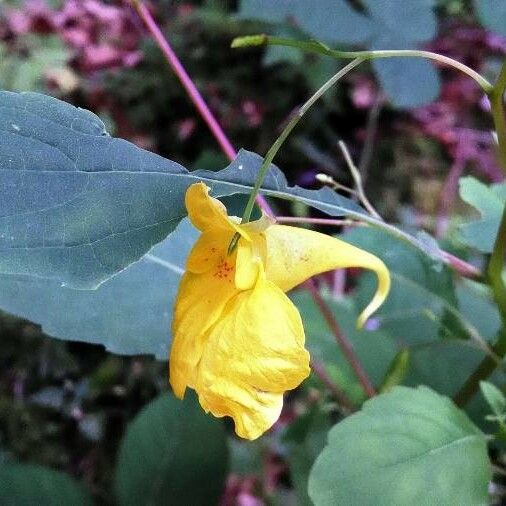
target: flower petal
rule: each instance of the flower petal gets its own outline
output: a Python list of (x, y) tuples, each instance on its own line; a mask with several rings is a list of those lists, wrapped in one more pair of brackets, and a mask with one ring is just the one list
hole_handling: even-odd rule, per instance
[(304, 333), (300, 316), (296, 308), (280, 289), (261, 275), (253, 289), (241, 292), (229, 302), (224, 313), (210, 331), (200, 363), (196, 387), (202, 407), (216, 416), (231, 416), (235, 422), (237, 435), (249, 439), (255, 439), (272, 426), (281, 412), (283, 392), (296, 387), (309, 375), (309, 354), (304, 348)]
[(273, 225), (265, 230), (268, 255), (265, 268), (267, 278), (273, 282), (285, 292), (316, 274), (339, 268), (358, 267), (374, 270), (378, 278), (378, 286), (374, 297), (358, 318), (358, 327), (362, 326), (370, 315), (382, 304), (388, 294), (390, 287), (390, 277), (388, 269), (378, 257), (345, 242), (327, 235), (305, 229), (281, 225)]
[[(196, 274), (208, 271), (216, 266), (221, 260), (227, 256), (227, 250), (233, 236), (233, 231), (218, 229), (207, 231), (201, 234), (191, 251), (187, 259), (186, 266), (187, 270)], [(235, 258), (229, 260), (235, 262)]]
[(185, 196), (185, 203), (190, 220), (195, 227), (203, 232), (210, 229), (221, 228), (230, 228), (226, 208), (220, 201), (209, 196), (209, 188), (202, 182), (191, 185), (187, 190)]
[(225, 206), (218, 200), (209, 195), (209, 187), (202, 182), (191, 185), (187, 190), (185, 196), (185, 204), (188, 211), (188, 215), (193, 225), (198, 229), (203, 232), (210, 230), (215, 231), (219, 229), (224, 230), (230, 230), (238, 233), (244, 238), (249, 240), (248, 232), (241, 227), (238, 223), (228, 217)]
[(173, 341), (169, 363), (170, 371), (170, 382), (176, 396), (182, 399), (187, 386), (194, 388), (196, 368), (202, 356), (206, 342), (206, 336), (208, 331), (220, 317), (227, 303), (237, 292), (234, 282), (234, 272), (231, 264), (224, 265), (220, 262), (213, 269), (201, 274), (187, 272), (183, 275), (176, 301), (172, 326)]

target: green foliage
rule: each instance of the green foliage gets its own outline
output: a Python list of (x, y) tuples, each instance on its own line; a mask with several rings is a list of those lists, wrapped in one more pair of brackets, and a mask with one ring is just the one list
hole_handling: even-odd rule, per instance
[(209, 505), (216, 504), (223, 490), (227, 467), (227, 447), (223, 423), (205, 414), (192, 394), (188, 393), (184, 401), (177, 400), (170, 394), (163, 395), (147, 406), (130, 425), (121, 446), (116, 473), (116, 489), (119, 502), (122, 506), (144, 504), (157, 505), (174, 504)]
[(285, 0), (276, 2), (271, 2), (264, 0), (242, 0), (240, 4), (239, 17), (247, 19), (261, 19), (271, 23), (283, 23), (288, 18), (293, 18), (304, 32), (317, 39), (348, 44), (358, 44), (365, 43), (371, 36), (373, 32), (373, 23), (369, 18), (352, 9), (345, 0), (324, 0), (312, 5), (302, 1)]
[[(242, 152), (230, 166), (219, 172), (199, 171), (191, 173), (178, 164), (141, 149), (125, 141), (109, 137), (98, 117), (89, 112), (43, 95), (2, 92), (0, 96), (0, 108), (3, 114), (3, 135), (0, 141), (0, 162), (4, 167), (0, 175), (0, 208), (2, 231), (0, 238), (0, 273), (25, 275), (57, 280), (75, 288), (93, 288), (141, 257), (154, 245), (166, 237), (186, 214), (184, 194), (189, 184), (204, 180), (211, 188), (214, 196), (249, 193), (262, 160), (258, 155)], [(332, 214), (368, 217), (358, 205), (326, 188), (316, 192), (288, 186), (282, 173), (274, 166), (264, 185), (265, 193), (291, 199), (296, 198)]]
[[(368, 49), (404, 49), (413, 48), (433, 38), (436, 33), (436, 18), (433, 10), (434, 0), (425, 0), (414, 2), (406, 2), (402, 0), (368, 0), (364, 2), (365, 13), (355, 11), (346, 0), (326, 0), (315, 3), (311, 3), (304, 0), (272, 2), (268, 0), (241, 0), (239, 14), (241, 18), (258, 19), (271, 23), (281, 23), (287, 20), (294, 20), (302, 31), (316, 40), (321, 40), (331, 44), (360, 45)], [(414, 107), (434, 100), (439, 93), (439, 78), (433, 66), (426, 61), (417, 59), (390, 59), (386, 61), (376, 60), (373, 65), (382, 86), (392, 102), (399, 107)]]
[[(437, 339), (441, 330), (442, 317), (447, 310), (454, 311), (456, 300), (452, 275), (449, 269), (431, 258), (416, 251), (413, 247), (393, 238), (381, 231), (368, 228), (356, 228), (345, 234), (344, 239), (380, 257), (391, 271), (392, 286), (388, 299), (376, 315), (382, 329), (403, 344), (410, 344), (426, 342)], [(366, 274), (360, 280), (356, 297), (362, 307), (368, 301), (376, 286), (374, 276)]]
[[(308, 292), (298, 291), (291, 295), (292, 300), (300, 311), (307, 335), (307, 346), (313, 358), (325, 364), (329, 372), (350, 397), (358, 402), (363, 400), (363, 391), (349, 363), (340, 350), (334, 336), (323, 319), (314, 301)], [(397, 353), (397, 347), (395, 341), (383, 331), (376, 331), (358, 330), (355, 325), (359, 312), (350, 301), (337, 301), (327, 294), (324, 298), (334, 315), (343, 333), (351, 343), (357, 356), (375, 386), (381, 385), (392, 361)]]
[(485, 27), (502, 35), (506, 36), (506, 4), (503, 2), (495, 0), (474, 0), (475, 7), (478, 15), (481, 21)]
[(493, 250), (494, 241), (498, 231), (501, 217), (506, 201), (506, 183), (495, 184), (488, 186), (472, 177), (465, 177), (460, 179), (460, 197), (467, 203), (475, 208), (481, 214), (481, 219), (460, 226), (460, 230), (461, 238), (465, 244), (478, 250), (484, 253), (489, 253)]
[(393, 387), (403, 383), (409, 369), (410, 354), (410, 350), (406, 348), (400, 350), (394, 358), (386, 374), (379, 391), (383, 393), (390, 391)]
[[(205, 415), (192, 394), (182, 402), (165, 393), (147, 406), (131, 424), (121, 446), (114, 480), (118, 504), (216, 504), (225, 489), (229, 448), (233, 451), (233, 474), (263, 474), (264, 495), (270, 495), (270, 472), (288, 475), (286, 467), (271, 471), (270, 460), (287, 463), (291, 485), (300, 504), (459, 504), (486, 504), (490, 474), (485, 437), (464, 414), (439, 394), (454, 395), (485, 356), (484, 347), (496, 337), (501, 322), (487, 286), (460, 281), (442, 262), (438, 243), (427, 234), (414, 238), (371, 216), (353, 201), (327, 188), (317, 191), (289, 186), (282, 172), (273, 165), (262, 189), (265, 195), (285, 199), (305, 212), (309, 206), (333, 216), (348, 216), (370, 224), (345, 234), (345, 239), (382, 257), (392, 272), (392, 294), (380, 313), (369, 321), (369, 330), (356, 330), (356, 316), (375, 288), (374, 276), (349, 274), (348, 285), (357, 290), (337, 301), (326, 292), (323, 296), (376, 388), (383, 393), (331, 430), (325, 447), (327, 433), (339, 410), (314, 385), (314, 376), (301, 391), (288, 395), (284, 415), (270, 437), (252, 444), (226, 438), (224, 423)], [(184, 193), (192, 182), (205, 181), (214, 196), (233, 199), (250, 192), (263, 158), (245, 150), (227, 168), (216, 172), (206, 170), (220, 165), (211, 151), (198, 160), (199, 171), (191, 172), (176, 163), (109, 136), (102, 122), (92, 113), (41, 95), (0, 92), (0, 294), (0, 307), (42, 325), (45, 332), (62, 339), (100, 344), (119, 354), (151, 354), (164, 361), (167, 356), (173, 303), (186, 256), (197, 235), (185, 217)], [(416, 47), (435, 37), (435, 1), (371, 0), (326, 0), (322, 2), (242, 0), (240, 16), (278, 23), (274, 29), (294, 37), (309, 35), (332, 43), (376, 49)], [(115, 422), (103, 423), (87, 402), (102, 390), (109, 390), (131, 415), (166, 384), (165, 366), (152, 361), (152, 382), (141, 384), (143, 358), (132, 359), (128, 374), (121, 358), (113, 358), (73, 386), (74, 361), (64, 354), (65, 369), (56, 380), (64, 386), (33, 387), (30, 375), (16, 363), (7, 370), (8, 397), (0, 387), (0, 411), (17, 411), (4, 428), (11, 440), (30, 421), (18, 407), (26, 401), (33, 407), (62, 413), (86, 438), (110, 446), (109, 434), (122, 434)], [(44, 468), (11, 463), (0, 465), (0, 504), (90, 504), (90, 497), (71, 477)], [(292, 297), (302, 313), (310, 354), (358, 407), (364, 400), (363, 390), (308, 293), (297, 293)], [(413, 106), (434, 99), (440, 84), (433, 66), (422, 60), (398, 59), (371, 62), (385, 91), (398, 106)], [(61, 43), (48, 39), (45, 47), (27, 37), (21, 54), (0, 47), (0, 86), (17, 89), (40, 89), (44, 70), (62, 65), (69, 58)], [(490, 252), (506, 196), (505, 185), (486, 186), (469, 177), (461, 183), (462, 198), (476, 208), (483, 219), (461, 227), (463, 243), (485, 253)], [(154, 103), (143, 98), (160, 88), (159, 72), (145, 72), (148, 67), (133, 69), (130, 87), (115, 84), (139, 106), (144, 124), (166, 131), (171, 159), (173, 134), (152, 110), (165, 107), (166, 95), (157, 94)], [(289, 58), (305, 67), (298, 70), (312, 86), (334, 71), (335, 61), (270, 47), (263, 63)], [(500, 422), (499, 438), (504, 437), (505, 397), (492, 383), (481, 383), (482, 391), (494, 414), (485, 418), (484, 399), (475, 397), (467, 414), (481, 426), (484, 419)], [(112, 446), (106, 450), (85, 448), (77, 465), (54, 452), (49, 463), (85, 473), (83, 463), (117, 454)], [(502, 32), (503, 7), (476, 0), (477, 10), (485, 24)], [(208, 87), (217, 105), (236, 86), (226, 67), (212, 64), (213, 70), (223, 67), (225, 86)], [(193, 23), (199, 16), (218, 27), (221, 22), (209, 3), (188, 15)], [(250, 127), (269, 110), (253, 100), (243, 106), (253, 110)], [(60, 435), (53, 425), (29, 441)], [(35, 366), (41, 375), (46, 374), (48, 349)], [(225, 32), (231, 39), (240, 23), (229, 18)], [(202, 40), (191, 49), (200, 68)], [(398, 387), (402, 382), (410, 386), (427, 385), (438, 391)], [(288, 105), (301, 91), (280, 94)], [(126, 386), (137, 390), (134, 404), (125, 394)], [(23, 460), (28, 444), (24, 441), (16, 450)], [(113, 468), (108, 461), (98, 466), (111, 476)], [(326, 137), (334, 142), (335, 130), (323, 128)], [(233, 109), (221, 118), (236, 123)], [(280, 441), (279, 428), (293, 417)], [(192, 145), (192, 161), (203, 153)], [(316, 143), (311, 149), (323, 158)], [(271, 81), (259, 80), (265, 89)]]
[(309, 493), (316, 506), (347, 504), (402, 506), (409, 504), (426, 505), (443, 504), (447, 505), (472, 506), (487, 503), (487, 486), (491, 475), (484, 435), (471, 422), (463, 412), (459, 410), (447, 399), (426, 388), (411, 389), (404, 387), (395, 387), (391, 393), (381, 395), (365, 403), (362, 411), (337, 424), (330, 432), (327, 446), (317, 460), (311, 472), (309, 483)]
[(40, 466), (26, 464), (9, 463), (0, 465), (0, 503), (4, 506), (32, 506), (36, 505), (53, 506), (71, 505), (76, 506), (91, 506), (92, 502), (91, 497), (84, 488), (68, 475)]
[(55, 36), (47, 37), (28, 35), (18, 41), (19, 51), (10, 51), (0, 40), (0, 89), (20, 91), (45, 91), (44, 77), (48, 76), (50, 72), (60, 72), (66, 67), (66, 63), (69, 59), (69, 51), (64, 45), (61, 39)]
[(487, 402), (494, 413), (498, 416), (504, 416), (506, 409), (506, 399), (503, 393), (493, 384), (488, 382), (482, 381), (480, 384), (480, 388)]
[(490, 408), (492, 409), (493, 415), (488, 415), (485, 419), (491, 422), (497, 422), (499, 425), (499, 436), (502, 440), (506, 440), (506, 398), (501, 390), (498, 389), (494, 384), (484, 381), (480, 381), (480, 387), (481, 391)]
[(0, 306), (3, 310), (40, 324), (46, 334), (63, 339), (101, 344), (109, 350), (119, 354), (151, 354), (161, 360), (166, 360), (170, 343), (170, 330), (173, 304), (187, 255), (198, 234), (185, 218), (170, 237), (156, 246), (138, 262), (134, 263), (101, 285), (95, 290), (78, 290), (63, 286), (59, 282), (26, 276), (14, 275), (0, 275)]

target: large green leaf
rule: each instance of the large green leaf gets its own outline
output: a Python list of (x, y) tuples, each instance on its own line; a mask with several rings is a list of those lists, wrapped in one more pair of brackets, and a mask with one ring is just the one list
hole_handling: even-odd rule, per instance
[(467, 245), (475, 248), (484, 253), (489, 253), (492, 251), (495, 239), (499, 229), (499, 225), (506, 201), (506, 183), (495, 184), (488, 186), (472, 177), (465, 177), (460, 179), (459, 183), (460, 187), (460, 197), (467, 203), (475, 208), (481, 215), (481, 219), (477, 220), (461, 225), (460, 229), (461, 237)]
[[(414, 107), (429, 103), (435, 100), (439, 94), (440, 86), (439, 75), (431, 62), (420, 58), (402, 58), (374, 59), (372, 65), (387, 96), (397, 107)], [(381, 31), (375, 38), (371, 45), (370, 49), (377, 50), (407, 48), (405, 49), (416, 48), (416, 43), (409, 40), (404, 40), (400, 34)]]
[(163, 395), (147, 406), (130, 425), (121, 446), (116, 473), (115, 487), (121, 506), (147, 504), (152, 506), (171, 504), (180, 504), (196, 506), (205, 506), (218, 504), (218, 499), (223, 491), (226, 475), (228, 454), (224, 428), (222, 421), (206, 415), (194, 397), (188, 393), (184, 401), (177, 400), (170, 394)]
[[(382, 32), (388, 32), (394, 35), (400, 39), (412, 43), (422, 43), (434, 37), (437, 28), (436, 17), (433, 9), (435, 5), (435, 0), (420, 0), (408, 2), (404, 0), (364, 0), (364, 5), (368, 12), (377, 24), (375, 36)], [(413, 30), (415, 23), (417, 29)]]
[(167, 359), (170, 340), (170, 326), (172, 315), (172, 308), (187, 254), (197, 234), (186, 218), (170, 237), (155, 247), (138, 262), (133, 264), (94, 290), (78, 290), (62, 286), (59, 282), (26, 276), (0, 275), (0, 307), (4, 310), (32, 321), (41, 325), (44, 332), (54, 337), (70, 340), (101, 344), (111, 351), (121, 354), (152, 354), (163, 361)]
[(373, 25), (369, 18), (352, 9), (345, 0), (321, 0), (317, 3), (313, 3), (302, 0), (279, 0), (275, 2), (268, 0), (240, 0), (239, 17), (247, 19), (259, 19), (271, 23), (280, 23), (294, 19), (302, 30), (316, 39), (347, 44), (357, 44), (366, 42), (371, 36)]
[(351, 504), (364, 506), (447, 505), (472, 506), (488, 504), (487, 487), (491, 474), (484, 434), (459, 410), (449, 400), (424, 387), (416, 389), (396, 387), (390, 393), (379, 396), (365, 403), (361, 412), (353, 415), (337, 425), (330, 431), (328, 444), (317, 460), (311, 472), (309, 483), (309, 493), (316, 506)]
[(87, 506), (93, 504), (91, 497), (87, 491), (76, 481), (66, 474), (41, 466), (25, 464), (9, 463), (0, 465), (0, 503), (4, 506), (60, 506), (64, 505), (81, 506)]
[[(166, 237), (185, 215), (184, 194), (187, 187), (197, 181), (205, 181), (212, 189), (215, 196), (250, 192), (261, 162), (260, 156), (244, 152), (227, 168), (218, 173), (203, 171), (191, 173), (178, 164), (136, 147), (126, 141), (109, 137), (98, 117), (89, 112), (40, 94), (0, 92), (0, 273), (26, 275), (57, 280), (78, 288), (96, 288), (99, 284), (141, 257), (154, 245)], [(359, 206), (327, 189), (316, 192), (287, 187), (286, 178), (274, 166), (265, 183), (266, 193), (292, 199), (296, 197), (327, 212), (368, 217)]]
[[(378, 230), (358, 227), (345, 234), (344, 239), (380, 257), (391, 271), (392, 286), (387, 300), (373, 318), (380, 324), (380, 328), (401, 343), (408, 344), (432, 341), (438, 337), (443, 323), (441, 319), (447, 310), (456, 311), (457, 302), (454, 290), (452, 273), (445, 267), (406, 244)], [(356, 297), (362, 308), (370, 299), (376, 285), (375, 277), (367, 272), (360, 280)]]
[[(436, 17), (433, 9), (435, 4), (434, 0), (420, 0), (408, 2), (404, 0), (364, 0), (365, 12), (358, 12), (343, 0), (325, 0), (317, 2), (309, 2), (305, 0), (286, 0), (273, 2), (269, 0), (241, 0), (239, 14), (243, 18), (259, 19), (271, 23), (296, 23), (299, 28), (314, 39), (323, 41), (330, 44), (351, 45), (360, 45), (368, 49), (412, 49), (436, 36)], [(382, 86), (392, 103), (400, 107), (413, 107), (432, 101), (438, 96), (440, 88), (439, 77), (433, 65), (427, 61), (412, 58), (374, 59), (373, 65)]]
[(495, 0), (474, 0), (476, 10), (479, 18), (485, 27), (498, 33), (506, 37), (506, 2)]
[[(375, 22), (375, 31), (369, 47), (374, 50), (387, 49), (411, 49), (433, 38), (436, 33), (436, 17), (433, 9), (435, 0), (418, 0), (414, 2), (407, 2), (403, 0), (366, 0), (365, 5)], [(440, 86), (439, 77), (433, 65), (429, 61), (416, 58), (390, 58), (373, 60), (372, 64), (382, 86), (390, 100), (399, 107), (415, 107), (435, 100), (439, 93)]]
[[(320, 361), (325, 365), (329, 373), (337, 379), (340, 387), (354, 400), (360, 403), (363, 399), (363, 389), (359, 383), (350, 365), (338, 345), (335, 337), (323, 319), (319, 310), (310, 294), (302, 291), (292, 293), (291, 298), (300, 311), (306, 333), (308, 349), (313, 359)], [(374, 385), (380, 386), (397, 351), (396, 343), (391, 337), (381, 331), (357, 330), (356, 323), (359, 312), (354, 306), (350, 299), (338, 301), (327, 294), (322, 294), (327, 305), (332, 311), (340, 329), (351, 344), (358, 358)]]

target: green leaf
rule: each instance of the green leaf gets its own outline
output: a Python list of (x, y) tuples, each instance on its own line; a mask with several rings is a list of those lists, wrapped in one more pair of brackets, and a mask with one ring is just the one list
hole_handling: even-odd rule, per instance
[(475, 8), (481, 22), (485, 27), (506, 37), (506, 3), (495, 0), (474, 0)]
[(500, 221), (506, 200), (506, 183), (495, 184), (488, 186), (472, 177), (465, 177), (460, 179), (459, 183), (460, 187), (460, 197), (467, 203), (475, 208), (481, 215), (481, 219), (460, 226), (460, 232), (461, 238), (466, 245), (473, 247), (484, 253), (490, 253), (493, 249), (495, 238), (498, 232)]
[[(442, 324), (441, 319), (447, 309), (455, 311), (457, 303), (455, 295), (452, 274), (449, 269), (425, 255), (417, 251), (413, 247), (386, 234), (382, 231), (369, 228), (357, 227), (344, 235), (343, 239), (380, 257), (390, 270), (392, 285), (389, 295), (385, 303), (373, 317), (383, 331), (403, 344), (409, 344), (433, 341), (438, 338)], [(364, 307), (371, 298), (376, 286), (375, 276), (365, 272), (359, 282), (356, 298), (360, 307)]]
[(456, 292), (458, 303), (460, 313), (466, 316), (467, 321), (472, 322), (478, 334), (485, 340), (490, 343), (494, 342), (501, 327), (501, 318), (496, 304), (495, 304), (489, 287), (480, 283), (469, 280), (462, 279), (456, 286)]
[[(307, 339), (307, 346), (313, 358), (325, 364), (330, 374), (337, 376), (341, 387), (353, 400), (360, 402), (363, 398), (364, 393), (349, 363), (341, 351), (334, 336), (323, 319), (320, 312), (310, 294), (306, 292), (298, 291), (291, 294), (291, 298), (301, 313)], [(357, 356), (374, 385), (379, 386), (382, 382), (391, 362), (397, 353), (397, 347), (393, 339), (381, 331), (357, 330), (356, 323), (359, 312), (350, 300), (337, 301), (327, 294), (322, 294), (327, 304), (332, 311), (341, 330), (352, 345)]]
[[(414, 107), (429, 103), (435, 100), (439, 94), (440, 88), (440, 82), (439, 75), (432, 63), (427, 60), (419, 58), (380, 58), (372, 60), (372, 65), (387, 96), (394, 105), (405, 108)], [(374, 50), (387, 49), (411, 48), (416, 47), (411, 41), (403, 39), (400, 34), (381, 31), (373, 41), (370, 48)], [(403, 25), (399, 21), (399, 26)]]
[(427, 385), (444, 395), (453, 396), (457, 392), (484, 357), (484, 352), (476, 348), (466, 341), (452, 340), (442, 340), (412, 348), (409, 372), (405, 380), (405, 384), (410, 386)]
[[(409, 386), (427, 385), (441, 394), (453, 397), (460, 389), (469, 377), (476, 369), (485, 356), (485, 352), (469, 341), (444, 339), (439, 341), (418, 346), (412, 346), (411, 351), (410, 366), (404, 384)], [(466, 407), (467, 413), (478, 426), (487, 432), (493, 430), (492, 424), (486, 423), (485, 419), (488, 409), (481, 395), (475, 395), (471, 402)], [(498, 372), (499, 378), (502, 373)]]
[(491, 383), (484, 381), (480, 381), (480, 387), (481, 391), (487, 402), (495, 415), (500, 416), (505, 414), (506, 408), (506, 399), (502, 391), (497, 388), (496, 386)]
[(353, 45), (366, 42), (371, 35), (373, 26), (370, 20), (350, 7), (345, 0), (321, 0), (317, 3), (311, 3), (304, 0), (279, 0), (275, 2), (271, 0), (241, 0), (240, 5), (239, 16), (244, 19), (259, 19), (271, 23), (279, 23), (294, 20), (302, 30), (316, 39)]
[(4, 506), (31, 506), (35, 505), (52, 506), (70, 505), (75, 506), (87, 506), (93, 504), (90, 494), (75, 480), (68, 475), (51, 469), (36, 465), (11, 463), (0, 464), (0, 503)]
[[(436, 34), (437, 24), (435, 13), (433, 9), (435, 5), (435, 0), (418, 0), (415, 2), (407, 2), (404, 0), (364, 0), (364, 5), (368, 12), (377, 24), (376, 29), (376, 36), (379, 33), (389, 33), (393, 36), (408, 43), (423, 43), (433, 38)], [(394, 49), (398, 49), (402, 46), (400, 46)]]
[(316, 506), (355, 504), (377, 506), (433, 505), (437, 504), (471, 506), (488, 503), (487, 486), (491, 476), (485, 437), (463, 412), (457, 409), (450, 400), (439, 395), (427, 388), (412, 389), (404, 387), (396, 387), (390, 393), (381, 395), (365, 403), (361, 412), (353, 415), (337, 425), (330, 431), (327, 446), (317, 460), (311, 472), (309, 483), (309, 494)]
[[(433, 9), (434, 5), (434, 0), (420, 0), (416, 2), (406, 2), (402, 0), (367, 0), (365, 4), (375, 22), (376, 30), (369, 49), (411, 49), (433, 38), (436, 33), (436, 17)], [(436, 99), (439, 94), (440, 88), (439, 76), (431, 62), (418, 58), (389, 58), (373, 60), (372, 65), (386, 94), (394, 105), (401, 107), (416, 107), (430, 102)]]
[(193, 395), (187, 394), (183, 402), (168, 394), (163, 395), (144, 408), (131, 424), (121, 445), (116, 472), (115, 487), (119, 502), (122, 506), (148, 504), (153, 506), (171, 504), (186, 504), (194, 506), (217, 504), (224, 487), (228, 457), (225, 433), (222, 421), (205, 414)]
[(406, 376), (409, 369), (410, 351), (407, 347), (404, 349), (400, 350), (393, 360), (386, 374), (382, 384), (379, 390), (382, 393), (388, 392), (395, 386), (402, 384)]
[[(56, 280), (78, 288), (94, 288), (141, 257), (155, 244), (163, 240), (185, 215), (184, 195), (188, 185), (202, 180), (211, 187), (214, 197), (251, 192), (261, 160), (258, 155), (242, 152), (230, 166), (219, 172), (200, 171), (191, 173), (181, 166), (122, 140), (109, 137), (98, 117), (89, 112), (40, 94), (0, 92), (0, 168), (0, 273), (25, 275)], [(368, 219), (368, 215), (355, 203), (326, 188), (316, 192), (288, 186), (283, 174), (274, 165), (264, 184), (265, 194), (291, 199), (296, 198), (332, 214), (347, 214)]]
[(101, 344), (111, 351), (120, 354), (152, 354), (159, 359), (166, 360), (168, 356), (172, 308), (187, 255), (198, 234), (185, 218), (170, 237), (155, 247), (141, 259), (104, 283), (97, 290), (80, 290), (64, 287), (58, 282), (25, 276), (0, 275), (0, 307), (6, 311), (41, 325), (44, 332), (53, 337), (70, 340)]
[[(433, 38), (436, 33), (437, 24), (434, 9), (434, 0), (420, 0), (409, 2), (402, 0), (367, 0), (363, 2), (367, 15), (352, 8), (349, 3), (342, 0), (321, 0), (315, 3), (304, 0), (286, 0), (273, 2), (269, 0), (242, 0), (240, 4), (239, 16), (243, 18), (258, 19), (271, 23), (295, 22), (298, 27), (312, 38), (331, 44), (337, 44), (353, 46), (360, 45), (368, 49), (411, 49)], [(373, 60), (373, 66), (383, 88), (393, 104), (400, 107), (413, 107), (433, 101), (439, 95), (440, 87), (439, 77), (431, 62), (413, 58)]]

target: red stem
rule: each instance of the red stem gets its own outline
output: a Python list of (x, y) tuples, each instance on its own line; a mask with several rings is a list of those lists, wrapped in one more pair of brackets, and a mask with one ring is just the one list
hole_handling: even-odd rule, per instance
[(305, 284), (311, 293), (329, 327), (333, 333), (340, 348), (353, 369), (367, 396), (372, 397), (376, 395), (376, 392), (367, 374), (361, 365), (359, 360), (355, 353), (353, 348), (350, 342), (340, 329), (331, 311), (312, 280), (310, 280)]
[(338, 402), (344, 408), (350, 413), (356, 411), (356, 408), (345, 392), (338, 386), (334, 382), (327, 373), (323, 364), (312, 359), (310, 364), (313, 371), (316, 374)]
[[(204, 120), (226, 156), (231, 161), (235, 160), (237, 153), (218, 122), (198, 90), (169, 43), (166, 39), (146, 6), (142, 4), (139, 0), (132, 0), (133, 5), (150, 33), (164, 55), (170, 66), (180, 81), (202, 118)], [(259, 194), (255, 200), (264, 213), (270, 216), (275, 216), (265, 198)]]
[(439, 209), (436, 221), (436, 237), (441, 238), (445, 233), (448, 226), (449, 214), (453, 203), (454, 203), (458, 188), (458, 183), (464, 169), (464, 164), (461, 159), (457, 159), (449, 170), (439, 198)]

